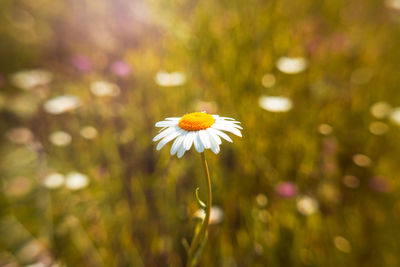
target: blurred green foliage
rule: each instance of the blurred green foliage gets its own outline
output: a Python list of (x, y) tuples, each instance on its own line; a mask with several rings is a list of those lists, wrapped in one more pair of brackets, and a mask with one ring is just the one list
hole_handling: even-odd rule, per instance
[[(234, 138), (234, 144), (222, 144), (220, 154), (207, 153), (213, 182), (214, 202), (223, 212), (222, 222), (212, 224), (200, 266), (400, 266), (400, 235), (399, 162), (400, 142), (399, 114), (394, 107), (400, 106), (400, 1), (249, 0), (217, 1), (51, 0), (1, 0), (0, 5), (0, 172), (0, 266), (43, 264), (37, 266), (183, 266), (187, 255), (181, 240), (191, 240), (197, 220), (192, 217), (198, 208), (194, 192), (199, 185), (201, 198), (205, 195), (200, 158), (195, 151), (188, 152), (181, 160), (169, 155), (168, 147), (156, 152), (152, 138), (157, 132), (154, 123), (167, 117), (180, 116), (188, 112), (205, 110), (242, 121), (244, 138)], [(281, 96), (293, 102), (293, 108), (285, 112), (271, 112), (259, 106), (261, 96)], [(300, 58), (307, 61), (307, 69), (295, 74), (288, 74), (276, 67), (281, 57)], [(73, 96), (80, 104), (63, 108), (57, 113), (48, 108), (49, 100), (62, 95)], [(46, 70), (40, 74), (15, 75), (28, 70)], [(107, 81), (99, 90), (92, 88), (95, 81)], [(59, 173), (58, 178), (48, 179), (51, 173)]]

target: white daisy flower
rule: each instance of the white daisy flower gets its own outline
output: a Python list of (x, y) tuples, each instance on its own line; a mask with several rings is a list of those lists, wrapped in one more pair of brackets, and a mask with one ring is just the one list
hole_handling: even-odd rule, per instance
[(287, 112), (292, 109), (293, 104), (291, 99), (285, 97), (279, 96), (261, 96), (259, 99), (259, 106), (264, 109), (271, 112)]
[(303, 71), (307, 68), (308, 64), (307, 59), (306, 59), (302, 57), (293, 57), (295, 58), (287, 57), (280, 57), (276, 63), (277, 68), (282, 72), (288, 74), (295, 74), (299, 73)]
[(184, 73), (176, 71), (171, 73), (164, 71), (160, 71), (156, 74), (155, 79), (156, 83), (161, 86), (168, 87), (179, 86), (185, 83), (186, 81), (186, 77)]
[(186, 151), (190, 149), (193, 145), (198, 152), (202, 153), (206, 149), (211, 149), (216, 154), (218, 154), (220, 150), (221, 138), (231, 142), (232, 140), (224, 131), (234, 134), (240, 137), (242, 136), (240, 130), (244, 128), (237, 124), (241, 123), (231, 118), (208, 114), (204, 112), (193, 112), (180, 117), (176, 117), (168, 118), (155, 124), (156, 127), (161, 127), (160, 133), (153, 138), (154, 142), (161, 140), (157, 146), (157, 150), (159, 150), (169, 142), (175, 139), (172, 145), (170, 152), (171, 156), (177, 153), (178, 158), (182, 157)]

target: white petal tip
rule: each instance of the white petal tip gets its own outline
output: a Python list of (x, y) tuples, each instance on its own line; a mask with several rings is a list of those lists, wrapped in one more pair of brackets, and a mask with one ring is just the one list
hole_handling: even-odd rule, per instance
[(213, 151), (213, 153), (217, 155), (217, 153), (218, 155), (220, 151)]
[(196, 151), (200, 153), (204, 152), (204, 148), (201, 148), (195, 147)]

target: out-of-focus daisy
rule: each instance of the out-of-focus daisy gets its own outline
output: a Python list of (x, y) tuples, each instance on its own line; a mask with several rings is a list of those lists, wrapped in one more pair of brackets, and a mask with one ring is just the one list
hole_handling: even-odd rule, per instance
[(360, 180), (356, 177), (352, 175), (345, 175), (342, 180), (344, 185), (350, 188), (354, 188), (352, 189), (358, 188), (360, 184)]
[(305, 70), (306, 69), (308, 64), (306, 59), (302, 57), (292, 57), (294, 58), (288, 57), (280, 57), (276, 63), (277, 68), (282, 72), (288, 74), (296, 74), (301, 72)]
[(386, 133), (389, 129), (388, 125), (382, 122), (378, 121), (370, 123), (369, 127), (369, 131), (373, 134), (378, 135), (382, 135)]
[(350, 242), (348, 240), (341, 236), (335, 236), (333, 240), (335, 247), (340, 251), (344, 253), (350, 253), (352, 249)]
[(400, 107), (396, 107), (398, 108), (394, 108), (390, 115), (390, 120), (394, 123), (400, 125)]
[(169, 142), (175, 139), (170, 151), (171, 156), (177, 153), (178, 158), (180, 158), (184, 155), (185, 151), (189, 150), (193, 144), (197, 151), (201, 153), (206, 149), (211, 149), (216, 154), (218, 154), (220, 150), (221, 138), (226, 140), (232, 142), (231, 138), (222, 131), (227, 131), (240, 137), (242, 136), (240, 130), (242, 127), (237, 124), (241, 123), (231, 118), (208, 114), (204, 112), (193, 112), (180, 117), (167, 118), (163, 121), (157, 122), (154, 126), (162, 128), (160, 133), (153, 138), (154, 142), (161, 140), (157, 146), (157, 150), (159, 150)]
[(178, 86), (184, 84), (186, 80), (186, 79), (185, 75), (181, 72), (175, 72), (169, 73), (165, 71), (159, 71), (156, 75), (155, 80), (158, 85), (166, 87)]
[(81, 173), (77, 172), (72, 172), (68, 174), (67, 173), (65, 180), (65, 185), (68, 189), (73, 190), (78, 190), (84, 188), (89, 184), (89, 180), (87, 176)]
[(262, 78), (261, 82), (264, 87), (269, 88), (273, 87), (275, 85), (276, 81), (276, 79), (274, 75), (270, 73), (266, 74), (262, 77)]
[(61, 95), (63, 96), (58, 96), (53, 98), (49, 100), (44, 103), (44, 107), (45, 111), (51, 114), (61, 114), (75, 109), (79, 107), (81, 104), (80, 100), (76, 97), (72, 95)]
[(264, 109), (271, 112), (285, 112), (289, 111), (292, 107), (293, 106), (292, 102), (289, 98), (278, 96), (261, 96), (259, 99), (259, 106)]
[(87, 127), (83, 127), (80, 131), (81, 136), (86, 139), (91, 139), (95, 138), (98, 134), (98, 133), (97, 129), (91, 126), (85, 126)]
[(64, 183), (64, 177), (62, 174), (58, 173), (52, 173), (48, 175), (47, 175), (43, 181), (43, 185), (48, 188), (51, 189), (55, 189), (61, 187)]
[(71, 135), (66, 132), (62, 131), (57, 131), (50, 134), (49, 139), (51, 142), (53, 144), (57, 146), (66, 146), (70, 144), (72, 139)]
[(297, 199), (297, 209), (301, 214), (306, 215), (311, 215), (318, 211), (318, 203), (314, 198), (307, 196), (302, 196)]
[(318, 130), (320, 134), (324, 135), (328, 135), (332, 133), (333, 129), (331, 125), (327, 124), (321, 124), (318, 126)]
[(131, 66), (126, 62), (124, 61), (116, 61), (112, 63), (110, 67), (111, 72), (117, 76), (124, 77), (126, 77), (130, 75), (132, 70)]
[(37, 69), (39, 70), (30, 70), (18, 72), (12, 75), (11, 78), (11, 83), (15, 86), (22, 89), (28, 90), (38, 86), (45, 85), (51, 82), (53, 77), (51, 73), (47, 71)]
[(256, 198), (256, 202), (260, 207), (264, 207), (267, 206), (268, 202), (268, 199), (266, 195), (261, 193), (257, 195)]
[(118, 85), (105, 81), (96, 81), (91, 84), (90, 89), (93, 94), (100, 97), (107, 96), (118, 96), (120, 92)]
[(386, 7), (392, 9), (396, 10), (400, 10), (400, 0), (386, 0), (385, 3)]
[[(223, 219), (223, 211), (220, 207), (216, 206), (212, 206), (214, 207), (211, 207), (211, 211), (209, 221), (209, 225), (221, 223)], [(205, 213), (204, 209), (200, 209), (195, 212), (194, 217), (199, 218), (203, 220), (205, 217)]]
[(366, 167), (370, 165), (371, 163), (371, 159), (367, 156), (363, 154), (355, 154), (353, 157), (353, 162), (357, 165), (361, 167)]
[(389, 103), (382, 101), (381, 102), (377, 102), (372, 105), (370, 109), (371, 114), (375, 117), (379, 119), (385, 118), (385, 117), (389, 115), (392, 109), (391, 105)]

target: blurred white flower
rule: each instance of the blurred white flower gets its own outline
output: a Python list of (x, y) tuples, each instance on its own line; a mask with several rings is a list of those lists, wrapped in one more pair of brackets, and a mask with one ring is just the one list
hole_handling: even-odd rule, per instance
[[(214, 224), (218, 224), (222, 222), (224, 214), (223, 215), (223, 211), (220, 207), (216, 206), (212, 206), (210, 215), (209, 222), (210, 225)], [(205, 217), (205, 211), (202, 209), (198, 209), (194, 215), (194, 217), (199, 218), (203, 220)]]
[(165, 71), (159, 71), (156, 75), (155, 80), (158, 85), (166, 87), (178, 86), (184, 84), (186, 80), (186, 79), (185, 75), (181, 72), (175, 72), (169, 73)]
[(269, 73), (267, 74), (265, 74), (262, 78), (261, 82), (264, 87), (269, 88), (274, 86), (276, 82), (276, 79), (274, 75)]
[(292, 107), (292, 103), (291, 99), (285, 97), (277, 96), (261, 96), (259, 99), (259, 106), (264, 109), (271, 112), (285, 112), (289, 111)]
[(268, 202), (268, 197), (267, 199), (266, 195), (260, 193), (260, 195), (259, 193), (256, 197), (256, 202), (260, 207), (264, 207), (267, 206)]
[(107, 96), (118, 96), (120, 93), (120, 88), (116, 84), (105, 81), (97, 81), (91, 83), (90, 89), (93, 94), (100, 97)]
[(83, 127), (80, 131), (81, 136), (86, 139), (91, 139), (95, 138), (98, 134), (98, 133), (97, 129), (91, 126), (85, 126), (87, 127)]
[(335, 247), (340, 251), (344, 253), (350, 253), (352, 249), (350, 242), (348, 240), (341, 236), (335, 236), (333, 240)]
[(43, 183), (44, 186), (50, 189), (55, 189), (61, 187), (64, 183), (64, 177), (62, 174), (58, 173), (52, 173), (48, 175), (47, 175), (44, 180)]
[(319, 206), (317, 200), (308, 196), (302, 196), (297, 199), (297, 209), (301, 214), (306, 215), (311, 215), (317, 212)]
[(355, 154), (353, 157), (353, 162), (357, 165), (361, 167), (366, 167), (370, 165), (371, 163), (371, 159), (367, 156), (363, 154)]
[(72, 95), (61, 95), (63, 96), (58, 96), (53, 98), (49, 100), (44, 103), (44, 107), (45, 111), (51, 114), (61, 114), (75, 109), (79, 107), (81, 104), (80, 100), (76, 97)]
[(389, 129), (388, 125), (384, 123), (379, 121), (375, 121), (375, 122), (370, 123), (369, 127), (369, 131), (373, 134), (378, 135), (382, 135), (386, 133)]
[(380, 101), (382, 102), (377, 102), (372, 105), (370, 109), (371, 114), (375, 117), (379, 119), (380, 119), (384, 118), (390, 114), (392, 108), (391, 105), (386, 102)]
[(396, 124), (400, 125), (400, 107), (396, 107), (398, 108), (394, 108), (391, 113), (390, 116), (391, 121)]
[(385, 3), (386, 7), (389, 8), (397, 10), (400, 10), (400, 0), (386, 0)]
[(66, 132), (62, 131), (57, 131), (50, 134), (49, 139), (51, 143), (57, 146), (66, 146), (70, 144), (72, 139), (71, 135)]
[(9, 130), (6, 132), (6, 136), (8, 139), (10, 141), (17, 144), (25, 144), (31, 142), (33, 139), (33, 133), (28, 128), (20, 127), (18, 128), (13, 128)]
[(66, 187), (71, 190), (77, 190), (85, 188), (89, 183), (89, 180), (87, 176), (81, 173), (77, 172), (72, 172), (66, 175), (65, 184)]
[(333, 130), (332, 126), (331, 126), (328, 124), (320, 124), (318, 127), (318, 129), (319, 133), (323, 135), (327, 135), (331, 134)]
[(358, 188), (360, 184), (360, 180), (356, 177), (352, 175), (345, 175), (342, 180), (343, 184), (348, 187), (353, 189)]
[(292, 58), (288, 57), (280, 57), (276, 63), (277, 68), (282, 72), (288, 74), (296, 74), (301, 72), (305, 70), (306, 69), (308, 64), (306, 59), (302, 57), (296, 57)]
[(51, 82), (53, 77), (51, 73), (47, 71), (37, 69), (39, 70), (31, 70), (18, 72), (12, 75), (11, 78), (11, 83), (15, 86), (22, 89), (28, 90), (38, 86), (45, 85)]

